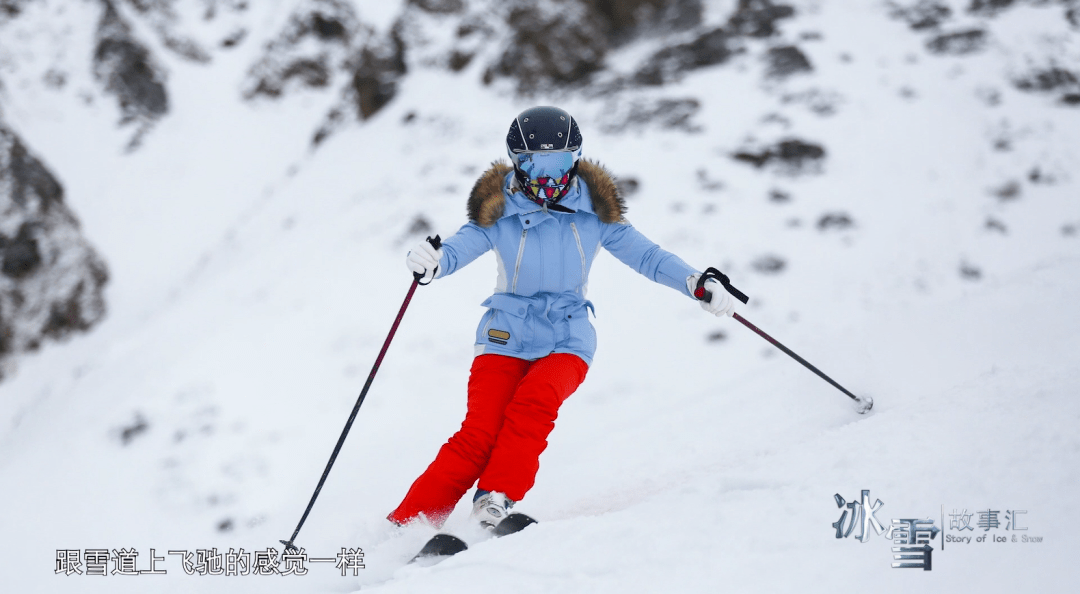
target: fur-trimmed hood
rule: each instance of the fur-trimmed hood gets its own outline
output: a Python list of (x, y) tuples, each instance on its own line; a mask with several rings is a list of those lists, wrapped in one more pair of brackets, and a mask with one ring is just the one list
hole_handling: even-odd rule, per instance
[[(470, 194), (467, 206), (469, 220), (483, 227), (491, 227), (503, 216), (505, 209), (506, 194), (504, 193), (506, 177), (513, 169), (506, 161), (498, 160), (479, 177)], [(586, 185), (592, 202), (592, 209), (603, 223), (623, 223), (626, 205), (612, 174), (600, 164), (594, 161), (583, 159), (578, 162), (577, 179)]]

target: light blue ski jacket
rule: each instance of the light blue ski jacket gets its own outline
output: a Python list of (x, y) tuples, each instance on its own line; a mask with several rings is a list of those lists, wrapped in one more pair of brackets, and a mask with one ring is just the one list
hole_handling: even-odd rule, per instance
[(576, 183), (558, 205), (574, 212), (543, 209), (520, 192), (511, 167), (498, 161), (476, 182), (469, 200), (469, 222), (443, 242), (437, 277), (448, 276), (491, 249), (497, 257), (498, 278), (494, 294), (482, 303), (486, 310), (476, 332), (476, 355), (491, 353), (532, 360), (554, 353), (572, 353), (591, 365), (596, 346), (596, 333), (587, 315), (594, 305), (586, 299), (589, 271), (601, 247), (647, 278), (670, 287), (693, 299), (686, 286), (688, 277), (698, 272), (674, 255), (657, 246), (622, 218), (626, 208), (611, 176), (597, 163), (581, 160)]

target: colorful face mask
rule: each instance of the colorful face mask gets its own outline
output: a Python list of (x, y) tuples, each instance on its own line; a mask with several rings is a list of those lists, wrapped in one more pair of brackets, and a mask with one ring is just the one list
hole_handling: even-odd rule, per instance
[(525, 192), (530, 198), (540, 204), (557, 202), (567, 192), (571, 179), (571, 174), (576, 161), (574, 152), (566, 151), (557, 152), (524, 152), (513, 154), (515, 168), (523, 175), (519, 177), (523, 183)]

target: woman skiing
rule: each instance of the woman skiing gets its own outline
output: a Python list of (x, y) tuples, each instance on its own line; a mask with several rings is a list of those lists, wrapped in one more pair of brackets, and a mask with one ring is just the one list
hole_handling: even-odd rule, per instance
[[(498, 277), (495, 293), (482, 304), (487, 308), (476, 331), (475, 356), (469, 376), (467, 413), (460, 429), (443, 445), (434, 460), (387, 519), (400, 526), (420, 518), (439, 528), (464, 494), (476, 482), (472, 520), (491, 530), (532, 487), (560, 405), (584, 380), (596, 347), (596, 333), (587, 316), (594, 306), (585, 297), (590, 269), (601, 247), (641, 274), (690, 298), (700, 273), (647, 239), (624, 218), (626, 207), (611, 175), (596, 162), (581, 159), (582, 138), (577, 124), (567, 112), (554, 107), (534, 107), (519, 114), (510, 127), (505, 143), (511, 164), (496, 162), (476, 181), (468, 201), (468, 222), (437, 249), (425, 241), (408, 253), (407, 266), (428, 281), (450, 275), (489, 250), (496, 252)], [(707, 286), (714, 297), (701, 307), (718, 316), (731, 315), (734, 302), (721, 285), (709, 278)]]

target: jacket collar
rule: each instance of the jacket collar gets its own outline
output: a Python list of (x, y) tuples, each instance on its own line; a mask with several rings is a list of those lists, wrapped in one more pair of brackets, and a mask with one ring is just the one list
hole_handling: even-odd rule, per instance
[[(467, 207), (469, 220), (483, 227), (490, 227), (501, 218), (540, 211), (540, 207), (522, 194), (510, 165), (499, 159), (475, 183), (469, 198)], [(593, 213), (604, 223), (624, 222), (626, 206), (612, 175), (597, 162), (582, 159), (578, 164), (578, 174), (572, 188), (559, 204), (572, 210)]]

